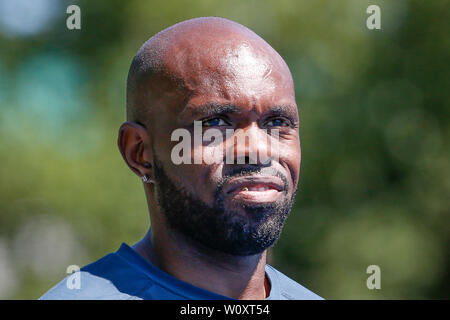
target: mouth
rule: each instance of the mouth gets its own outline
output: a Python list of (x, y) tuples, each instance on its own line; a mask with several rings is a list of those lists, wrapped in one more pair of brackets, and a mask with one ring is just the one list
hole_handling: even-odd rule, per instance
[(225, 186), (224, 191), (227, 196), (233, 200), (241, 202), (264, 203), (277, 201), (281, 197), (283, 189), (285, 189), (283, 181), (279, 177), (273, 176), (249, 176), (245, 177), (241, 177), (233, 179)]

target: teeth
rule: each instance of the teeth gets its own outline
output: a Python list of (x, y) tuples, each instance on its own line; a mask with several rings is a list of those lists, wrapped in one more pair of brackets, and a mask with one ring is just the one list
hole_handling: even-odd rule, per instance
[(244, 187), (240, 190), (243, 191), (266, 191), (270, 189), (267, 187)]

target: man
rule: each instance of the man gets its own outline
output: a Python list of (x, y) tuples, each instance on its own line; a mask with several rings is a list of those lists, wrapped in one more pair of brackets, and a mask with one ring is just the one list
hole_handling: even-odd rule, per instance
[[(117, 251), (81, 269), (79, 289), (68, 289), (65, 279), (44, 295), (41, 299), (322, 299), (266, 263), (266, 253), (279, 237), (294, 200), (299, 177), (301, 153), (298, 127), (299, 123), (292, 76), (287, 65), (275, 50), (256, 34), (242, 25), (223, 18), (207, 17), (184, 21), (162, 31), (148, 40), (136, 54), (130, 68), (127, 86), (127, 121), (120, 127), (118, 143), (121, 154), (132, 171), (143, 180), (151, 221), (151, 228), (142, 240), (130, 247), (124, 243)], [(195, 135), (196, 127), (200, 122), (203, 135), (209, 129), (215, 129), (217, 142), (186, 143), (193, 148), (182, 150), (184, 162), (173, 161), (177, 157), (176, 146), (180, 143), (174, 134), (177, 129)], [(239, 132), (249, 138), (243, 142), (236, 138)], [(200, 162), (194, 159), (200, 153)], [(264, 160), (262, 154), (269, 155)]]

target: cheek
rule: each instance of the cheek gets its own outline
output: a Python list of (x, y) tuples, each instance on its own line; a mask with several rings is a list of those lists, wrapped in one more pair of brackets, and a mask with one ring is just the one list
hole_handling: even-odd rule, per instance
[(210, 143), (209, 145), (207, 144), (203, 145), (202, 149), (198, 151), (198, 154), (201, 154), (202, 156), (203, 163), (207, 165), (218, 165), (222, 163), (224, 158), (225, 149), (224, 148), (224, 144), (222, 143)]
[(171, 164), (170, 166), (166, 166), (168, 172), (170, 170), (170, 178), (173, 182), (176, 188), (182, 187), (184, 189), (192, 195), (201, 200), (208, 203), (209, 195), (211, 192), (210, 187), (209, 168), (202, 165), (194, 164), (183, 164), (177, 165)]
[(296, 189), (298, 183), (300, 172), (301, 154), (301, 150), (299, 140), (294, 139), (280, 144), (280, 162), (289, 172), (291, 177), (291, 182)]
[(183, 137), (176, 141), (170, 141), (170, 135), (168, 140), (165, 144), (158, 140), (157, 154), (158, 158), (162, 161), (167, 175), (176, 187), (182, 187), (192, 195), (208, 204), (212, 202), (215, 189), (220, 178), (221, 166), (223, 162), (222, 153), (223, 143), (204, 143), (201, 145), (195, 142), (192, 133), (191, 137)]

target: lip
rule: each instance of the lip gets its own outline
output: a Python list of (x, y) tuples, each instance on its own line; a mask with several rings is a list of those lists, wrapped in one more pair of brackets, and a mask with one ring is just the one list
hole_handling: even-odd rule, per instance
[(249, 189), (254, 188), (266, 188), (267, 190), (263, 191), (246, 191), (248, 192), (252, 192), (256, 193), (261, 192), (265, 192), (268, 190), (276, 191), (280, 192), (284, 190), (284, 184), (281, 178), (274, 176), (246, 176), (242, 177), (234, 178), (227, 183), (224, 188), (224, 192), (227, 194), (230, 194), (236, 191), (239, 192), (245, 187)]

